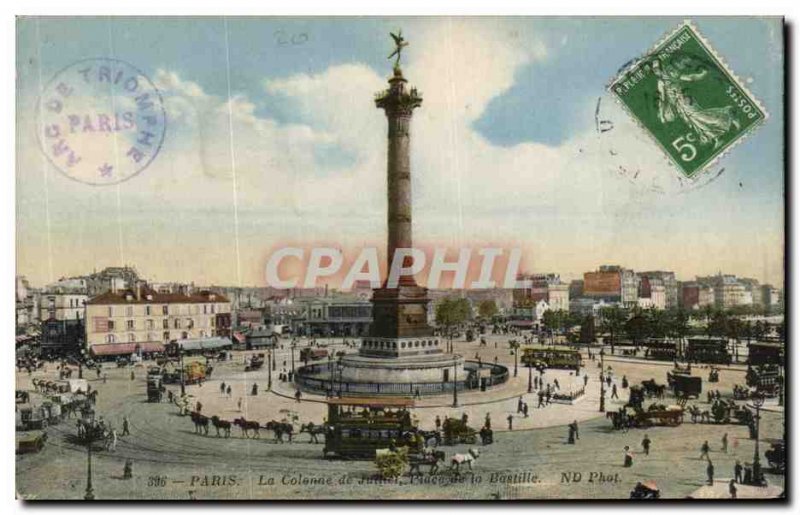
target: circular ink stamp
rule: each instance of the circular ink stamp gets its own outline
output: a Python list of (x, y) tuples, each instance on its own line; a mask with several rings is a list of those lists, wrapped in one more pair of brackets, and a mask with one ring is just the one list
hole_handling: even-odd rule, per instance
[(110, 58), (93, 58), (76, 62), (59, 71), (47, 84), (41, 93), (37, 110), (37, 135), (43, 152), (52, 164), (68, 178), (90, 185), (111, 185), (123, 182), (133, 177), (149, 166), (159, 153), (166, 134), (166, 115), (161, 94), (150, 79), (139, 69), (124, 61)]

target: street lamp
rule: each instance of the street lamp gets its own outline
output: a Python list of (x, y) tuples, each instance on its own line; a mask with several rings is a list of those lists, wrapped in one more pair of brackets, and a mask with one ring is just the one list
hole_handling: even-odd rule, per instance
[(180, 376), (181, 396), (186, 396), (185, 387), (185, 373), (183, 355), (183, 350), (179, 343), (176, 342), (176, 345), (178, 345), (179, 358), (180, 362)]
[(528, 365), (529, 372), (528, 383), (528, 387), (527, 391), (528, 393), (532, 393), (532, 368), (531, 363), (529, 360), (527, 367)]
[(293, 339), (291, 343), (290, 349), (291, 353), (291, 369), (293, 376), (295, 372), (295, 362), (294, 353), (296, 345), (296, 339)]
[(457, 362), (458, 364), (457, 358), (454, 359), (453, 388), (453, 407), (458, 407), (457, 384)]
[(89, 423), (84, 427), (84, 438), (87, 448), (87, 479), (84, 500), (95, 500), (93, 489), (92, 480), (92, 468), (91, 464), (92, 450), (92, 444), (96, 438), (99, 432), (99, 428), (95, 424), (94, 411), (92, 411), (90, 417)]
[(330, 388), (331, 396), (333, 395), (334, 387), (334, 375), (333, 360), (333, 356), (332, 354), (328, 354), (329, 367), (330, 375)]
[(600, 397), (599, 412), (605, 412), (605, 386), (604, 375), (605, 371), (604, 366), (604, 348), (601, 348), (600, 352), (601, 364), (601, 377), (600, 375), (601, 383)]
[(271, 390), (272, 382), (272, 369), (271, 365), (272, 359), (272, 349), (268, 348), (267, 351), (268, 367), (268, 391)]
[(764, 486), (765, 482), (761, 469), (759, 454), (759, 437), (760, 415), (760, 410), (764, 403), (764, 397), (757, 393), (752, 400), (753, 404), (756, 409), (755, 424), (755, 443), (753, 463), (752, 474), (752, 485)]

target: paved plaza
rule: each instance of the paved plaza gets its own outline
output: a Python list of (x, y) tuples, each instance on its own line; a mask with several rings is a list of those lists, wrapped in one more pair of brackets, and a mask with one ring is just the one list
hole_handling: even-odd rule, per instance
[[(95, 378), (94, 372), (85, 375), (99, 392), (96, 413), (121, 431), (123, 415), (129, 417), (131, 434), (121, 438), (115, 450), (93, 452), (93, 484), (97, 499), (358, 498), (607, 498), (626, 498), (637, 481), (654, 480), (665, 498), (683, 498), (702, 491), (706, 481), (706, 459), (700, 459), (700, 446), (708, 439), (718, 481), (732, 477), (735, 461), (752, 462), (754, 444), (745, 425), (693, 424), (687, 416), (682, 426), (614, 431), (599, 407), (599, 364), (587, 359), (578, 377), (565, 370), (547, 370), (543, 379), (552, 385), (557, 378), (562, 392), (583, 387), (584, 375), (590, 376), (585, 396), (572, 405), (554, 404), (539, 409), (536, 391), (528, 394), (528, 369), (519, 365), (516, 378), (506, 337), (489, 337), (487, 347), (458, 340), (455, 351), (472, 360), (477, 353), (484, 362), (497, 361), (509, 367), (511, 378), (507, 384), (484, 392), (459, 393), (457, 408), (451, 395), (420, 398), (413, 412), (422, 429), (433, 429), (436, 416), (468, 417), (469, 425), (480, 429), (488, 413), (495, 431), (495, 444), (482, 447), (472, 473), (455, 474), (448, 471), (390, 482), (378, 481), (375, 466), (371, 461), (323, 460), (321, 444), (311, 443), (308, 433), (296, 434), (292, 444), (275, 443), (271, 431), (261, 430), (260, 439), (245, 438), (235, 426), (231, 438), (217, 438), (212, 426), (208, 436), (195, 434), (192, 422), (169, 403), (146, 403), (146, 363), (130, 369), (106, 363), (107, 383)], [(304, 393), (300, 403), (294, 399), (294, 387), (277, 379), (282, 369), (292, 367), (287, 340), (277, 352), (272, 391), (267, 392), (268, 368), (244, 373), (245, 352), (234, 352), (231, 361), (215, 363), (211, 380), (185, 388), (193, 405), (201, 401), (203, 414), (232, 420), (241, 416), (265, 424), (271, 420), (322, 423), (327, 411), (324, 397)], [(41, 453), (17, 456), (17, 491), (25, 498), (82, 499), (86, 483), (86, 450), (66, 438), (76, 432), (74, 419), (48, 428), (49, 441)], [(627, 401), (628, 391), (620, 385), (623, 374), (632, 385), (651, 378), (663, 384), (671, 364), (605, 356), (620, 397), (606, 400), (606, 411), (615, 410)], [(779, 411), (766, 411), (761, 422), (761, 453), (768, 448), (765, 439), (782, 437), (784, 415)], [(714, 388), (729, 396), (734, 384), (744, 384), (743, 366), (724, 367)], [(54, 364), (45, 371), (17, 374), (18, 388), (31, 389), (31, 379), (43, 376), (57, 378)], [(574, 446), (567, 443), (567, 424), (577, 419), (580, 438)], [(767, 472), (771, 496), (783, 489), (783, 476)], [(634, 452), (633, 467), (623, 467), (623, 448), (628, 445)], [(121, 479), (124, 462), (132, 459), (134, 479)], [(652, 441), (650, 454), (645, 456), (640, 443), (646, 433)], [(448, 455), (467, 451), (468, 445), (442, 447)], [(529, 417), (516, 412), (520, 396), (529, 406)], [(721, 452), (722, 434), (728, 433), (729, 452)], [(230, 396), (220, 390), (221, 381), (232, 387)], [(691, 403), (707, 409), (705, 396)], [(250, 395), (254, 382), (259, 386), (258, 396)], [(706, 376), (707, 370), (696, 368), (695, 373)], [(513, 430), (508, 431), (508, 416), (512, 417)], [(180, 386), (168, 386), (178, 395)]]

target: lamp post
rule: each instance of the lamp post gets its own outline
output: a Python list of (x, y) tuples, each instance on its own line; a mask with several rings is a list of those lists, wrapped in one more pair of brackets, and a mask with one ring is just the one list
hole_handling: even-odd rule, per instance
[(527, 366), (528, 366), (529, 372), (528, 383), (528, 387), (527, 391), (528, 393), (532, 393), (532, 365), (530, 361), (529, 362)]
[(765, 483), (761, 468), (759, 454), (759, 437), (760, 415), (760, 410), (764, 403), (764, 397), (760, 395), (756, 395), (752, 400), (753, 404), (756, 409), (755, 424), (755, 441), (752, 476), (752, 481), (754, 485), (763, 486)]
[(295, 370), (295, 362), (294, 353), (296, 345), (296, 339), (293, 339), (291, 343), (290, 349), (291, 355), (291, 370), (294, 376)]
[(87, 479), (84, 500), (93, 500), (95, 499), (93, 491), (92, 480), (92, 469), (91, 465), (92, 449), (92, 444), (94, 440), (96, 427), (95, 428), (94, 411), (92, 411), (90, 417), (89, 425), (85, 429), (84, 439), (85, 439), (87, 447)]
[(454, 359), (453, 380), (453, 407), (458, 407), (457, 384), (457, 362), (458, 364), (457, 358)]
[(600, 397), (599, 412), (605, 412), (605, 386), (604, 375), (605, 371), (604, 366), (604, 348), (601, 348), (600, 352), (601, 364), (601, 382)]
[(272, 349), (268, 348), (267, 351), (268, 367), (268, 391), (271, 390), (272, 382), (272, 365), (271, 367), (272, 359)]
[(334, 377), (333, 360), (333, 356), (332, 354), (328, 354), (329, 367), (330, 375), (330, 389), (331, 395), (333, 395), (334, 387)]
[(185, 391), (185, 373), (183, 355), (183, 350), (179, 343), (176, 343), (178, 346), (180, 365), (180, 376), (181, 396), (185, 396), (186, 392)]

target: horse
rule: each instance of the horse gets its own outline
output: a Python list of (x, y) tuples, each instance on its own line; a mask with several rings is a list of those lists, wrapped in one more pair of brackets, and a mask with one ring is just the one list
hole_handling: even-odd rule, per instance
[(425, 449), (427, 450), (420, 455), (410, 455), (410, 465), (409, 476), (412, 476), (416, 473), (421, 476), (420, 465), (430, 465), (429, 474), (432, 475), (439, 471), (439, 463), (444, 461), (446, 456), (444, 451), (431, 449)]
[(283, 443), (283, 435), (287, 433), (289, 443), (292, 443), (292, 437), (294, 428), (291, 424), (283, 422), (269, 421), (264, 427), (269, 430), (273, 431), (275, 438), (275, 443)]
[(195, 426), (195, 433), (203, 433), (206, 435), (208, 435), (209, 418), (205, 416), (200, 414), (199, 412), (194, 411), (190, 413), (191, 419)]
[(231, 422), (221, 419), (215, 415), (211, 417), (211, 422), (215, 429), (218, 437), (220, 437), (220, 429), (222, 429), (226, 438), (230, 437), (231, 433)]
[(233, 424), (240, 427), (245, 437), (249, 439), (249, 430), (254, 430), (254, 438), (259, 438), (260, 436), (259, 432), (260, 426), (257, 421), (249, 421), (241, 417), (234, 420)]
[(307, 423), (309, 424), (301, 424), (300, 428), (299, 433), (308, 432), (310, 436), (310, 440), (309, 443), (319, 443), (318, 439), (318, 435), (323, 435), (326, 433), (326, 429), (324, 425), (317, 425), (312, 422)]
[(455, 473), (458, 474), (460, 473), (460, 466), (465, 463), (468, 465), (470, 472), (472, 469), (472, 462), (476, 461), (480, 454), (478, 448), (470, 448), (467, 454), (456, 454), (451, 458), (450, 471), (455, 467)]

